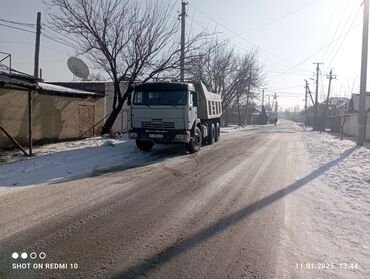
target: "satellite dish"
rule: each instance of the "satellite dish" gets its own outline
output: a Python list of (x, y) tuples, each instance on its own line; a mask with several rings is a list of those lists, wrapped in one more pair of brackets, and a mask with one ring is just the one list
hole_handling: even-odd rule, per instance
[(86, 64), (80, 59), (76, 57), (70, 57), (67, 61), (67, 65), (70, 71), (76, 76), (80, 78), (85, 79), (89, 76), (89, 70)]

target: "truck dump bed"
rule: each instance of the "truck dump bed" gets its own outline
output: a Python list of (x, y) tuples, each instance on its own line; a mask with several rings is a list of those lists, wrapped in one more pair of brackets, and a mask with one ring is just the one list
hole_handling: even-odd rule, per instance
[(195, 88), (198, 93), (198, 117), (201, 119), (211, 119), (220, 118), (222, 114), (221, 98), (220, 94), (218, 94), (208, 91), (205, 85), (201, 82), (191, 82), (193, 83)]

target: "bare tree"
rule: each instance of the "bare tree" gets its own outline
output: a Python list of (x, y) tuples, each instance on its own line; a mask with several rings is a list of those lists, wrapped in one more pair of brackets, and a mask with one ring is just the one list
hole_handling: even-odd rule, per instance
[(202, 50), (201, 54), (189, 63), (190, 66), (189, 71), (194, 79), (204, 80), (211, 90), (222, 95), (222, 106), (227, 120), (228, 110), (236, 105), (238, 111), (239, 125), (241, 125), (241, 115), (240, 110), (243, 102), (249, 103), (252, 99), (256, 98), (256, 94), (251, 89), (259, 87), (263, 79), (262, 69), (258, 62), (256, 51), (252, 51), (243, 55), (237, 54), (234, 49), (230, 47), (227, 41), (220, 42), (216, 39), (214, 42), (205, 46), (206, 50)]
[[(143, 83), (168, 71), (178, 68), (180, 56), (180, 47), (178, 43), (178, 20), (171, 14), (175, 6), (168, 1), (140, 1), (128, 0), (50, 0), (48, 3), (50, 7), (50, 21), (55, 29), (71, 37), (75, 43), (76, 50), (81, 54), (86, 54), (94, 65), (105, 71), (113, 82), (114, 88), (113, 110), (103, 126), (102, 133), (109, 133), (124, 103), (133, 91), (134, 83), (138, 82)], [(188, 39), (185, 47), (187, 56), (191, 57), (192, 53), (199, 48), (200, 42), (208, 36), (203, 33), (199, 33)], [(127, 82), (124, 88), (119, 85), (123, 81)]]

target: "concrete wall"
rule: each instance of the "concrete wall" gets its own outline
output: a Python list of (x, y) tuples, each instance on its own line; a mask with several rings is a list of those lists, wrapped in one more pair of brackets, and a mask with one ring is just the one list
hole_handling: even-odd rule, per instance
[[(65, 97), (39, 94), (36, 92), (32, 92), (32, 127), (33, 139), (35, 142), (40, 141), (53, 141), (80, 138), (99, 134), (103, 123), (98, 124), (92, 131), (87, 131), (95, 124), (104, 117), (104, 98), (95, 98), (91, 97), (85, 98)], [(28, 93), (25, 91), (19, 91), (4, 89), (0, 89), (0, 124), (10, 135), (14, 137), (22, 144), (28, 143)], [(13, 146), (9, 139), (0, 131), (0, 147)]]
[[(117, 118), (112, 128), (112, 132), (126, 132), (128, 131), (129, 111), (129, 107), (126, 102), (125, 102), (122, 109)], [(113, 101), (114, 97), (114, 88), (113, 83), (109, 82), (111, 83), (106, 83), (105, 88), (105, 115), (109, 114), (112, 110)], [(125, 84), (121, 82), (121, 88), (123, 92), (125, 89)]]
[[(351, 115), (350, 116), (346, 118), (343, 128), (343, 133), (347, 135), (357, 137), (358, 129), (358, 113), (351, 113)], [(370, 113), (368, 113), (367, 116), (366, 138), (366, 140), (370, 141)]]

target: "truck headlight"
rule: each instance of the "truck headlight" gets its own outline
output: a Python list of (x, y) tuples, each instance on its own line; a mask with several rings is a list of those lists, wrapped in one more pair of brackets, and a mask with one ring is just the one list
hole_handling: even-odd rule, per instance
[(190, 133), (185, 133), (187, 134), (179, 134), (175, 135), (175, 140), (188, 141), (190, 138)]

